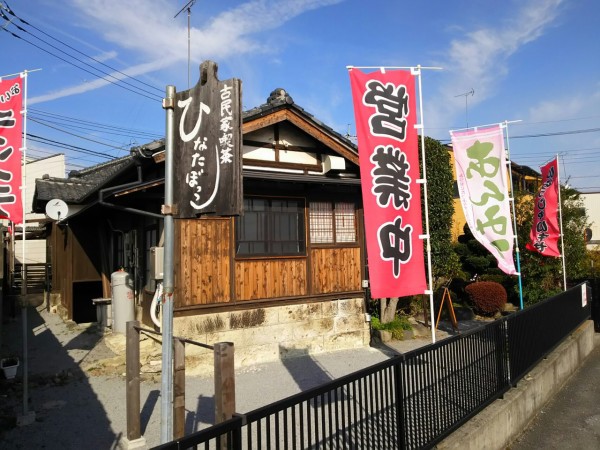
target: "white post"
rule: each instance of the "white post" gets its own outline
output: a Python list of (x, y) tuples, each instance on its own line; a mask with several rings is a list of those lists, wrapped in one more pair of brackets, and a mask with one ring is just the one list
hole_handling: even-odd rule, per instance
[(432, 343), (436, 343), (433, 294), (432, 275), (431, 252), (428, 211), (428, 196), (427, 181), (426, 160), (423, 109), (421, 71), (420, 64), (415, 70), (411, 69), (411, 73), (418, 75), (419, 97), (419, 104), (420, 124), (415, 126), (420, 130), (422, 167), (423, 177), (420, 181), (423, 185), (424, 195), (425, 223), (425, 234), (423, 237), (426, 241), (428, 277), (428, 289), (424, 294), (429, 294), (430, 306), (430, 321), (431, 327)]
[(565, 250), (563, 237), (564, 233), (563, 232), (562, 211), (561, 192), (559, 162), (558, 155), (556, 155), (557, 169), (557, 178), (558, 200), (558, 207), (560, 228), (561, 248), (562, 260), (563, 282), (563, 286), (565, 292), (567, 289), (566, 266), (565, 261)]
[(519, 290), (520, 308), (522, 311), (524, 308), (523, 300), (522, 279), (520, 261), (520, 251), (518, 241), (517, 225), (515, 209), (515, 195), (512, 174), (512, 165), (510, 157), (510, 148), (508, 130), (508, 123), (520, 122), (518, 121), (504, 121), (504, 128), (506, 131), (506, 145), (505, 149), (509, 175), (510, 185), (510, 199), (512, 206), (513, 228), (515, 247), (515, 251), (517, 266)]

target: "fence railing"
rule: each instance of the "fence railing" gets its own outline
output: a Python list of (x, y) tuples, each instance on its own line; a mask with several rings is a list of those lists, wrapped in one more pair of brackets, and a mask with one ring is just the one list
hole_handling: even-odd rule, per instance
[[(431, 448), (503, 394), (541, 358), (547, 354), (589, 316), (591, 296), (587, 285), (583, 284), (514, 315), (490, 323), (478, 329), (455, 336), (390, 359), (328, 383), (244, 414), (237, 414), (230, 420), (155, 448), (164, 450), (193, 448), (216, 449), (317, 449), (324, 448), (357, 449), (367, 448), (406, 449)], [(587, 306), (581, 302), (585, 294), (588, 300)]]

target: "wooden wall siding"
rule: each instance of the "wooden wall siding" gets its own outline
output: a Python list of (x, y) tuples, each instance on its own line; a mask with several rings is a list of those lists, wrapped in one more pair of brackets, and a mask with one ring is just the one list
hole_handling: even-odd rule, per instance
[(175, 252), (180, 251), (179, 255), (175, 255), (175, 307), (229, 302), (231, 298), (230, 289), (230, 243), (231, 221), (226, 219), (203, 219), (175, 220)]
[(235, 261), (235, 287), (237, 300), (247, 300), (273, 298), (306, 295), (307, 273), (307, 264), (305, 258), (294, 258), (296, 259), (255, 260), (249, 260)]
[(360, 250), (357, 246), (356, 248), (320, 248), (311, 250), (312, 276), (312, 288), (314, 294), (322, 294), (335, 292), (356, 291), (361, 290), (360, 269)]

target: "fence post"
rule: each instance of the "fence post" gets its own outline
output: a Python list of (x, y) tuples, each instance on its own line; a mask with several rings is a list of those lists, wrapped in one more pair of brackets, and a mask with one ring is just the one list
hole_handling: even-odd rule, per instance
[(174, 389), (173, 412), (173, 439), (177, 439), (183, 437), (185, 434), (185, 343), (174, 335), (173, 339), (174, 355)]
[(140, 341), (139, 330), (135, 327), (139, 327), (139, 321), (129, 321), (126, 325), (126, 386), (127, 440), (132, 441), (141, 438), (140, 415)]
[(231, 342), (222, 342), (214, 344), (214, 362), (215, 384), (215, 422), (220, 423), (233, 417), (235, 410), (235, 387), (234, 364), (234, 344)]

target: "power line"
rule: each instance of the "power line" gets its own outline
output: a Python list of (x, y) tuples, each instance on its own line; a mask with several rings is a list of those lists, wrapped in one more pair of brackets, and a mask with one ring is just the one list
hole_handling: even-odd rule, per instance
[[(26, 33), (42, 42), (46, 45), (64, 54), (78, 62), (84, 64), (94, 70), (114, 79), (119, 83), (125, 84), (145, 93), (156, 97), (161, 100), (163, 95), (158, 95), (145, 89), (123, 80), (86, 62), (46, 41), (13, 22), (0, 10), (0, 16), (19, 30)], [(7, 12), (24, 24), (34, 29), (64, 46), (103, 66), (108, 68), (127, 78), (149, 87), (152, 89), (162, 93), (162, 90), (156, 87), (142, 81), (104, 63), (64, 42), (54, 37), (16, 15), (12, 9), (5, 4)], [(89, 73), (88, 71), (70, 62), (65, 60), (54, 54), (7, 30), (5, 30), (14, 36), (64, 61)], [(103, 77), (99, 77), (96, 73), (91, 75), (110, 81)]]
[(101, 145), (112, 148), (115, 148), (115, 146), (111, 144), (100, 141), (93, 139), (88, 138), (77, 134), (66, 131), (58, 127), (52, 126), (36, 119), (30, 118), (31, 121), (38, 123), (49, 128), (54, 129), (63, 133), (85, 140)]
[(27, 137), (35, 142), (44, 143), (49, 145), (53, 145), (58, 147), (87, 154), (89, 155), (101, 157), (107, 159), (107, 160), (114, 159), (114, 156), (92, 150), (58, 141), (29, 133), (27, 133)]
[(141, 130), (127, 128), (81, 119), (59, 114), (49, 112), (32, 108), (28, 108), (29, 116), (45, 116), (67, 122), (82, 124), (81, 128), (86, 129), (84, 126), (90, 126), (87, 129), (94, 129), (100, 132), (105, 132), (111, 134), (119, 135), (121, 133), (126, 136), (136, 136), (142, 138), (147, 138), (152, 140), (164, 137), (164, 135)]
[[(95, 77), (131, 92), (142, 96), (154, 101), (159, 100), (163, 100), (161, 96), (143, 90), (113, 76), (93, 67), (90, 64), (68, 55), (77, 61), (90, 67), (94, 70), (104, 73), (109, 77), (115, 78), (116, 82), (101, 76), (62, 57), (34, 43), (29, 40), (14, 33), (3, 27), (2, 30), (10, 34), (14, 37), (21, 40), (46, 53)], [(133, 90), (119, 83), (123, 83), (133, 87)], [(57, 49), (59, 51), (66, 54), (63, 50)], [(0, 15), (5, 17), (0, 10)], [(56, 48), (56, 47), (46, 43), (51, 47)], [(22, 28), (15, 25), (18, 28), (22, 30)]]

